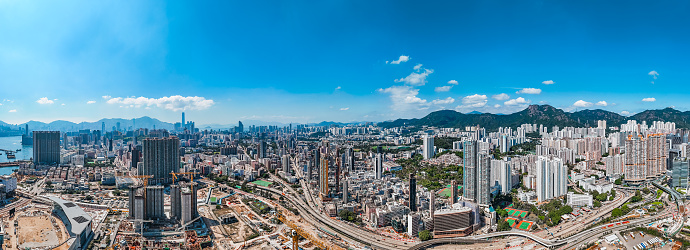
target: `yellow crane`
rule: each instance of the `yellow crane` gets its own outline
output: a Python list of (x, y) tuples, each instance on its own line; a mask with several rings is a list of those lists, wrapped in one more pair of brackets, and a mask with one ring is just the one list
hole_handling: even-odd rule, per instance
[(176, 179), (178, 179), (178, 175), (190, 175), (191, 182), (193, 182), (194, 174), (196, 174), (197, 173), (189, 172), (183, 172), (179, 173), (171, 172), (173, 173), (169, 173), (173, 176), (173, 183), (171, 184), (174, 184)]
[(298, 234), (309, 240), (318, 247), (322, 249), (329, 250), (345, 250), (335, 245), (331, 246), (328, 246), (318, 238), (312, 235), (290, 221), (282, 214), (279, 210), (276, 214), (276, 218), (285, 224), (293, 230), (292, 236), (293, 246), (293, 250), (299, 250), (298, 245)]

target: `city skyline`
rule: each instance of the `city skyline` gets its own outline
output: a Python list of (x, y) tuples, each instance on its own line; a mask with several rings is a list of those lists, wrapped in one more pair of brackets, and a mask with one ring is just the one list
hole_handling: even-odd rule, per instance
[(673, 107), (684, 111), (690, 109), (679, 91), (690, 77), (684, 68), (689, 36), (678, 31), (689, 18), (685, 14), (688, 3), (601, 3), (593, 8), (588, 3), (538, 2), (504, 6), (496, 2), (468, 3), (426, 3), (421, 6), (412, 2), (349, 2), (270, 4), (220, 2), (207, 5), (177, 2), (159, 3), (139, 2), (125, 8), (113, 2), (85, 2), (43, 3), (5, 1), (0, 3), (0, 32), (9, 36), (0, 43), (0, 73), (3, 77), (0, 111), (0, 120), (14, 124), (35, 120), (45, 122), (59, 120), (92, 122), (104, 118), (135, 118), (147, 116), (170, 122), (178, 121), (181, 111), (198, 124), (234, 124), (238, 120), (290, 123), (381, 121), (403, 118), (418, 118), (436, 110), (449, 109), (465, 113), (476, 111), (507, 114), (522, 110), (529, 104), (548, 104), (567, 111), (599, 108), (626, 115), (650, 109)]

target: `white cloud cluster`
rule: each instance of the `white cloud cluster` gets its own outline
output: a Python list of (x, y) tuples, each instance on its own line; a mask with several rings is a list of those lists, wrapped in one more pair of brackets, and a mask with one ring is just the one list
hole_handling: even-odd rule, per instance
[(15, 109), (11, 110), (8, 111), (11, 113), (15, 113), (18, 111)]
[(387, 65), (388, 63), (393, 64), (399, 64), (403, 62), (406, 62), (410, 60), (410, 57), (409, 56), (401, 55), (398, 60), (390, 61), (392, 62), (386, 61)]
[(630, 114), (630, 112), (628, 111), (623, 111), (619, 114), (626, 116), (629, 116)]
[(449, 83), (447, 84), (458, 85), (459, 84), (457, 80), (451, 80), (447, 82)]
[(487, 101), (487, 96), (485, 95), (474, 94), (474, 95), (467, 96), (462, 99), (462, 106), (459, 106), (459, 108), (478, 108), (483, 107), (487, 104), (488, 100)]
[(578, 100), (572, 105), (575, 107), (583, 108), (590, 107), (594, 104), (593, 103), (582, 100)]
[(455, 102), (455, 99), (451, 97), (447, 97), (446, 99), (437, 99), (432, 101), (432, 104), (439, 105), (444, 105), (451, 104)]
[(542, 84), (549, 85), (556, 83), (552, 80), (545, 80), (547, 81), (543, 81)]
[(92, 100), (91, 101), (87, 101), (87, 104), (93, 104), (97, 102)]
[(340, 108), (341, 111), (345, 111), (349, 110), (349, 107), (343, 107), (345, 108)]
[(496, 100), (503, 101), (503, 100), (507, 100), (511, 97), (510, 96), (504, 93), (500, 93), (502, 94), (493, 95), (492, 98)]
[(400, 111), (410, 110), (415, 109), (421, 109), (427, 104), (427, 100), (417, 97), (420, 91), (409, 86), (393, 86), (383, 89), (378, 89), (379, 92), (389, 94), (390, 98), (392, 102), (392, 109)]
[(649, 98), (643, 98), (642, 101), (645, 102), (655, 102), (656, 100), (655, 98), (651, 97)]
[(451, 91), (449, 90), (453, 87), (451, 86), (440, 86), (435, 88), (435, 92), (446, 92)]
[(604, 106), (604, 107), (608, 106), (608, 103), (605, 101), (600, 101), (595, 104), (598, 106)]
[(189, 96), (185, 97), (178, 95), (158, 98), (136, 97), (129, 97), (123, 98), (121, 97), (111, 98), (106, 102), (109, 104), (119, 104), (123, 107), (146, 107), (148, 108), (153, 106), (175, 111), (192, 110), (201, 110), (206, 109), (214, 105), (214, 101), (203, 97), (195, 96)]
[(418, 64), (413, 67), (414, 70), (418, 70), (422, 68), (421, 67), (424, 65), (422, 64)]
[(54, 102), (54, 101), (47, 98), (48, 97), (43, 97), (36, 101), (36, 102), (43, 105), (48, 104), (53, 104)]
[(659, 75), (659, 73), (657, 71), (653, 70), (651, 71), (647, 74), (653, 77), (653, 79), (657, 79)]
[(519, 98), (509, 100), (505, 102), (504, 101), (504, 105), (509, 106), (521, 105), (530, 103), (532, 101), (528, 100), (527, 100), (522, 97), (517, 97)]
[(541, 94), (542, 90), (537, 88), (524, 88), (516, 92), (518, 94)]
[(411, 74), (404, 78), (396, 79), (393, 81), (398, 82), (402, 82), (409, 85), (416, 86), (422, 86), (426, 84), (427, 82), (426, 80), (427, 76), (428, 76), (434, 72), (433, 69), (424, 69), (424, 71), (420, 73), (414, 72), (411, 73)]

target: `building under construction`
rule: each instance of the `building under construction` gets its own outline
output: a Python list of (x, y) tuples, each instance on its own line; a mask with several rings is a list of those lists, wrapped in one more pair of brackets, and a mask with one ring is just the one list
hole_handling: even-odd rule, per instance
[(199, 216), (197, 208), (197, 194), (198, 185), (195, 183), (178, 183), (170, 186), (170, 196), (171, 206), (169, 219), (164, 212), (164, 187), (160, 185), (141, 187), (130, 187), (129, 198), (129, 218), (138, 221), (165, 222), (170, 220), (181, 223), (183, 225), (195, 219)]

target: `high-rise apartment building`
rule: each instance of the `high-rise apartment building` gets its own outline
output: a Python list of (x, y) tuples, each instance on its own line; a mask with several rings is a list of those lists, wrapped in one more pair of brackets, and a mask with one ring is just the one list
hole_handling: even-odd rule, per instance
[(457, 203), (459, 195), (458, 194), (458, 184), (456, 180), (451, 180), (451, 204)]
[(416, 212), (417, 210), (417, 203), (416, 186), (417, 184), (415, 175), (411, 172), (409, 175), (409, 207), (412, 212)]
[(434, 137), (431, 135), (424, 135), (423, 140), (423, 155), (424, 159), (428, 159), (433, 158), (435, 154), (434, 145)]
[(41, 165), (49, 165), (56, 164), (60, 162), (60, 131), (33, 131), (33, 158), (34, 164)]
[(375, 156), (375, 160), (374, 165), (375, 169), (375, 179), (380, 179), (382, 178), (383, 170), (383, 154), (381, 153), (377, 153)]
[(322, 198), (328, 197), (329, 195), (328, 171), (329, 167), (329, 161), (323, 157), (321, 157), (319, 176), (319, 188)]
[(466, 200), (474, 201), (476, 197), (477, 177), (477, 162), (478, 148), (477, 141), (464, 141), (463, 144), (463, 198)]
[(151, 175), (154, 177), (149, 180), (149, 185), (158, 184), (167, 184), (172, 182), (172, 172), (179, 172), (180, 164), (179, 150), (180, 146), (180, 142), (178, 138), (173, 136), (174, 137), (158, 138), (148, 138), (143, 140), (143, 169), (138, 169), (139, 175)]
[(646, 135), (630, 135), (625, 142), (624, 167), (625, 181), (633, 183), (640, 182), (650, 178), (654, 178), (665, 174), (668, 166), (668, 159), (669, 145), (665, 134), (650, 134)]
[(481, 153), (477, 155), (477, 166), (476, 171), (475, 192), (476, 192), (474, 200), (477, 204), (487, 205), (491, 204), (490, 194), (491, 186), (494, 185), (490, 182), (491, 168), (491, 157), (487, 154)]
[(549, 158), (540, 155), (536, 163), (536, 189), (537, 197), (539, 202), (545, 201), (560, 196), (566, 195), (567, 191), (567, 174), (568, 169), (559, 158)]

